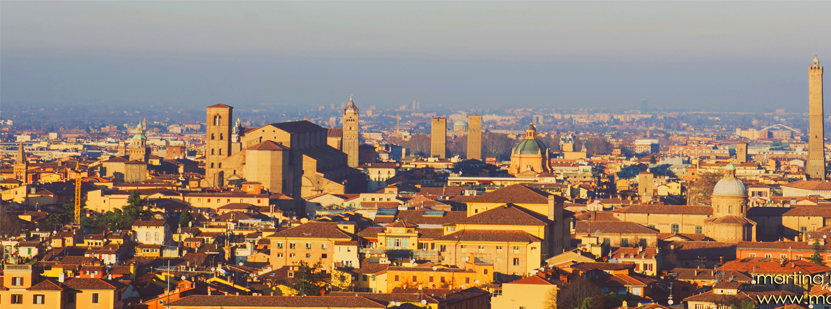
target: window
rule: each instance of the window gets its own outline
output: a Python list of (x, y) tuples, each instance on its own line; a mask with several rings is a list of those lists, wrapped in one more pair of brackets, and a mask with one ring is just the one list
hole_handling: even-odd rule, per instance
[(479, 245), (478, 248), (479, 252), (482, 252), (484, 250), (484, 246), (483, 245)]
[(22, 304), (23, 300), (23, 298), (22, 294), (12, 294), (11, 297), (11, 303), (14, 304)]
[(518, 246), (514, 246), (513, 249), (515, 251), (519, 251), (520, 249), (520, 247)]
[(488, 275), (488, 270), (486, 269), (484, 269), (483, 273), (484, 275)]
[(765, 254), (765, 258), (771, 258), (772, 257), (771, 254)]
[(441, 283), (445, 283), (445, 277), (440, 277), (440, 281)]
[(324, 259), (325, 259), (329, 256), (326, 254), (321, 254), (321, 258)]
[(624, 247), (629, 247), (629, 239), (627, 238), (622, 238), (621, 241), (621, 245), (619, 246)]
[(756, 257), (756, 253), (751, 253), (750, 252), (749, 257)]
[(306, 245), (306, 249), (312, 249), (312, 244), (309, 242), (307, 242)]
[(730, 205), (728, 207), (728, 213), (732, 213), (733, 211), (733, 207), (734, 206)]
[(362, 281), (368, 281), (368, 276), (366, 275), (362, 275)]
[(289, 249), (294, 249), (296, 248), (296, 244), (294, 243), (290, 243), (289, 245)]
[(327, 250), (328, 248), (328, 244), (326, 243), (322, 243), (321, 245), (321, 249), (323, 250)]
[(804, 227), (804, 226), (800, 228), (801, 232), (803, 233), (807, 232), (807, 227)]
[(780, 257), (780, 259), (786, 259), (786, 255), (785, 254), (781, 254)]
[(23, 284), (23, 277), (13, 277), (12, 280), (12, 286), (22, 286)]
[(283, 243), (281, 242), (277, 244), (277, 248), (279, 249), (283, 249)]
[(796, 260), (801, 260), (802, 259), (802, 255), (796, 255)]
[(496, 246), (496, 250), (499, 251), (503, 250), (502, 249), (502, 246)]
[(290, 253), (289, 256), (290, 258), (294, 258), (296, 255), (294, 253)]
[(399, 281), (399, 275), (395, 275), (394, 277), (394, 281), (397, 282)]
[(413, 276), (412, 277), (412, 282), (414, 282), (414, 283), (418, 281), (417, 278), (417, 276), (415, 275)]
[(45, 304), (45, 295), (41, 294), (36, 294), (34, 295), (33, 304)]
[(656, 227), (654, 224), (650, 224), (649, 226), (648, 224), (648, 228), (653, 229), (657, 228)]
[(434, 282), (434, 277), (432, 276), (430, 276), (428, 281), (430, 282)]
[(695, 226), (695, 234), (703, 234), (703, 230), (702, 226)]
[(513, 266), (518, 266), (519, 264), (519, 258), (513, 258)]
[(441, 252), (445, 252), (446, 250), (446, 245), (440, 245), (440, 250)]
[(277, 256), (278, 258), (282, 258), (283, 257), (283, 253), (278, 253)]
[(311, 254), (309, 253), (307, 253), (305, 254), (306, 258), (311, 258)]
[(471, 278), (467, 277), (465, 279), (465, 284), (469, 284), (470, 283), (470, 279)]
[(680, 228), (678, 224), (672, 224), (671, 227), (671, 233), (676, 234), (678, 234), (680, 230)]
[(157, 232), (155, 234), (155, 241), (158, 242), (160, 241), (160, 234), (161, 233)]
[(603, 241), (602, 245), (606, 246), (610, 246), (610, 238), (604, 238)]

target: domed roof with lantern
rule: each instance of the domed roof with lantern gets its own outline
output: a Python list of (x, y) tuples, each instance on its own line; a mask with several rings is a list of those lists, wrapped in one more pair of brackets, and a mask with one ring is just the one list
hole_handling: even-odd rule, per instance
[(726, 166), (725, 170), (727, 171), (725, 175), (722, 179), (718, 181), (713, 190), (713, 195), (726, 195), (747, 196), (747, 189), (743, 182), (737, 178), (735, 176), (736, 167), (731, 163)]
[(542, 154), (546, 153), (548, 149), (545, 143), (540, 140), (536, 138), (536, 129), (533, 124), (529, 124), (526, 130), (526, 134), (525, 138), (516, 145), (512, 150), (512, 154)]
[(344, 114), (352, 114), (356, 115), (359, 114), (359, 111), (357, 107), (354, 103), (352, 97), (352, 95), (350, 95), (350, 100), (346, 107), (344, 109)]

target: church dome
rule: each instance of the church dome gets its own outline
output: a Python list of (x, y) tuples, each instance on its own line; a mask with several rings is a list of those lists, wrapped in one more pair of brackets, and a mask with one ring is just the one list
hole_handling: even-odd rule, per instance
[(459, 120), (454, 123), (454, 126), (466, 126), (464, 127), (468, 126), (468, 123), (466, 121), (462, 120)]
[(725, 177), (718, 181), (713, 190), (713, 195), (747, 195), (747, 189), (741, 180), (737, 179), (734, 175), (736, 169), (733, 164), (729, 164), (726, 168), (728, 173)]
[(514, 154), (544, 154), (547, 150), (547, 146), (541, 141), (537, 139), (525, 139), (518, 143), (514, 148), (512, 152)]

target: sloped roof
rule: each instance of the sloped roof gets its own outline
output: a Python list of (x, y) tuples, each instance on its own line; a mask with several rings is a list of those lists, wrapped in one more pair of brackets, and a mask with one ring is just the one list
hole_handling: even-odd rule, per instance
[(267, 151), (282, 151), (289, 150), (289, 148), (287, 147), (269, 140), (262, 142), (252, 146), (246, 149), (247, 150), (251, 150), (260, 151), (258, 150)]
[(456, 224), (469, 224), (492, 225), (547, 225), (553, 223), (544, 216), (524, 208), (513, 205), (503, 205), (457, 221)]
[(616, 213), (636, 213), (659, 214), (678, 214), (701, 215), (712, 215), (713, 211), (712, 207), (708, 206), (689, 206), (653, 205), (631, 205), (618, 209), (612, 211)]
[(350, 234), (338, 228), (338, 223), (334, 222), (320, 222), (310, 221), (302, 225), (277, 232), (269, 236), (269, 238), (278, 237), (325, 238), (336, 238), (352, 240), (353, 236)]
[(658, 234), (657, 230), (646, 227), (634, 222), (596, 221), (576, 221), (575, 233), (585, 234), (604, 233), (617, 233), (640, 234)]
[[(541, 204), (548, 204), (548, 196), (553, 195), (548, 193), (525, 186), (525, 185), (518, 184), (501, 188), (494, 191), (470, 198), (465, 202), (472, 203), (480, 202), (487, 203), (518, 203)], [(554, 195), (557, 202), (563, 202), (565, 199), (559, 196)]]
[(381, 304), (361, 296), (339, 296), (317, 297), (270, 296), (249, 296), (227, 295), (191, 295), (180, 299), (171, 303), (170, 306), (183, 307), (251, 307), (259, 308), (276, 307), (311, 308), (386, 308), (386, 304)]
[(286, 122), (278, 123), (274, 123), (270, 124), (270, 125), (280, 129), (289, 133), (301, 133), (317, 131), (324, 130), (328, 130), (324, 128), (312, 123), (308, 121), (303, 120), (301, 121)]
[(515, 242), (538, 242), (542, 241), (541, 239), (523, 231), (517, 231), (513, 230), (509, 231), (491, 230), (462, 230), (434, 239), (437, 240), (466, 241), (478, 241)]
[(230, 108), (232, 107), (221, 103), (216, 103), (218, 104), (215, 104), (207, 107), (210, 108)]

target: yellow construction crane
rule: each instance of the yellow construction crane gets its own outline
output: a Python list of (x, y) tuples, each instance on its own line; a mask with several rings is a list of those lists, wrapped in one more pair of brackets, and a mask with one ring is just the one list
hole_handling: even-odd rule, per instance
[(400, 115), (393, 116), (391, 115), (386, 115), (384, 116), (396, 119), (396, 133), (400, 133), (400, 126), (399, 128), (401, 118)]
[(79, 167), (79, 162), (76, 162), (75, 173), (76, 173), (75, 184), (75, 195), (74, 202), (75, 220), (75, 224), (81, 225), (80, 219), (81, 217), (81, 173)]

